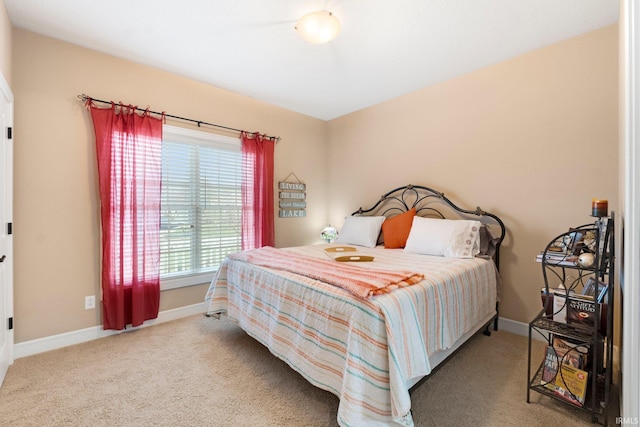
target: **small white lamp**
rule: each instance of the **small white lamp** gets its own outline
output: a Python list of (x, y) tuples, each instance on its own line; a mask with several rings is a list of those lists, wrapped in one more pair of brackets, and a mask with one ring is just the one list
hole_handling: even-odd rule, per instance
[(327, 11), (317, 11), (306, 14), (299, 19), (295, 27), (300, 36), (307, 42), (315, 44), (324, 44), (334, 39), (339, 33), (341, 28), (340, 23), (332, 13)]
[(327, 243), (331, 243), (331, 241), (335, 240), (339, 234), (336, 228), (335, 228), (330, 225), (327, 225), (329, 226), (323, 228), (320, 234), (321, 238), (327, 242)]

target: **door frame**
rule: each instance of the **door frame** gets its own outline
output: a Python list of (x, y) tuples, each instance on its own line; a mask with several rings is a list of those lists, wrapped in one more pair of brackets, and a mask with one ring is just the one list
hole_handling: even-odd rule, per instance
[[(0, 308), (0, 327), (6, 328), (6, 348), (1, 349), (0, 358), (0, 386), (1, 386), (9, 366), (13, 364), (14, 358), (13, 301), (13, 234), (6, 234), (6, 246), (2, 254), (6, 256), (3, 265), (6, 281), (4, 292), (0, 297), (2, 304)], [(4, 163), (0, 165), (0, 171), (4, 176), (5, 189), (4, 194), (5, 200), (0, 201), (0, 206), (4, 211), (5, 224), (0, 224), (4, 232), (8, 232), (8, 223), (13, 224), (13, 138), (9, 136), (7, 129), (1, 129), (0, 139), (1, 143), (0, 150), (3, 150)], [(13, 133), (13, 115), (14, 99), (13, 94), (3, 74), (0, 71), (0, 103), (6, 103), (6, 127), (12, 129), (11, 134)]]
[(635, 0), (624, 0), (621, 4), (621, 41), (623, 100), (623, 142), (625, 163), (624, 184), (624, 219), (623, 289), (622, 374), (621, 413), (623, 419), (636, 424), (640, 415), (640, 368), (638, 361), (640, 354), (640, 313), (637, 309), (640, 305), (640, 77), (638, 73), (640, 66), (640, 44), (637, 38), (640, 34), (640, 6)]

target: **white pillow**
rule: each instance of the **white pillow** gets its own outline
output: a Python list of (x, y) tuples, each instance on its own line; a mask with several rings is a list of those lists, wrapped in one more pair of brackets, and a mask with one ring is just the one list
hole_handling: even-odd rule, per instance
[(404, 251), (412, 253), (458, 258), (472, 258), (480, 252), (480, 222), (472, 220), (455, 220), (426, 218), (415, 216)]
[(344, 244), (350, 244), (373, 248), (376, 246), (381, 227), (386, 217), (382, 216), (371, 216), (367, 217), (363, 216), (348, 216), (345, 220), (338, 237), (335, 241)]

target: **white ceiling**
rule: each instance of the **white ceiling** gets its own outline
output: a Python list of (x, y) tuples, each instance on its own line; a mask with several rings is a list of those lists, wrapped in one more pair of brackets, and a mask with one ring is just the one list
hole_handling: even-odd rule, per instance
[[(618, 0), (216, 0), (4, 0), (13, 25), (21, 28), (175, 73), (272, 104), (325, 120), (329, 120), (564, 39), (618, 22)], [(325, 45), (311, 45), (299, 38), (294, 29), (295, 21), (305, 13), (322, 9), (331, 11), (341, 21), (342, 31), (335, 40)]]

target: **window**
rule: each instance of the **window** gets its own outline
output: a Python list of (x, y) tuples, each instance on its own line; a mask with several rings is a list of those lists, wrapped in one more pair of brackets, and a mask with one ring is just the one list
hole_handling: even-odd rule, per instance
[(160, 244), (161, 249), (160, 262), (161, 286), (162, 290), (208, 282), (223, 260), (229, 253), (238, 252), (241, 248), (241, 144), (237, 139), (166, 125), (163, 130), (162, 163), (161, 223)]

